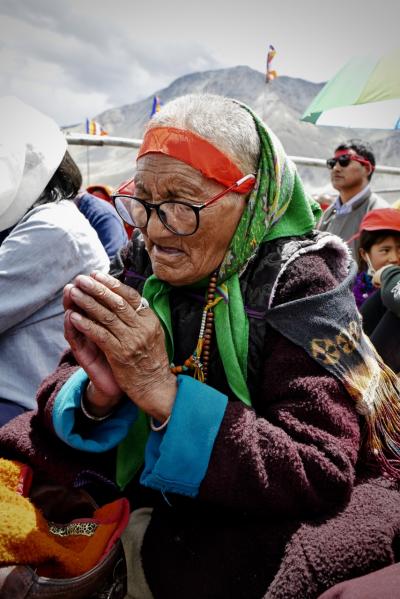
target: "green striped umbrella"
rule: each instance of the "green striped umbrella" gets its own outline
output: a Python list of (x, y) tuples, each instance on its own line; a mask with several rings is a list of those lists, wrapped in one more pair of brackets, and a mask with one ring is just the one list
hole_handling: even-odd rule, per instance
[(301, 120), (321, 125), (361, 128), (400, 129), (400, 49), (397, 49), (377, 59), (369, 57), (353, 58), (327, 83), (303, 114)]

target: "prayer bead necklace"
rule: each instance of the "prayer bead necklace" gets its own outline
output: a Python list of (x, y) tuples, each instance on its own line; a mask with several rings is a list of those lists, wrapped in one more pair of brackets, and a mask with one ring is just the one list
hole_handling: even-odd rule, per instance
[(203, 310), (198, 341), (195, 349), (192, 355), (186, 360), (182, 366), (171, 366), (171, 372), (178, 374), (193, 370), (194, 372), (193, 376), (198, 380), (206, 383), (208, 375), (208, 367), (210, 355), (210, 348), (212, 336), (214, 316), (213, 309), (222, 298), (222, 296), (215, 298), (215, 295), (217, 287), (218, 269), (210, 277), (207, 293), (207, 297), (206, 304)]

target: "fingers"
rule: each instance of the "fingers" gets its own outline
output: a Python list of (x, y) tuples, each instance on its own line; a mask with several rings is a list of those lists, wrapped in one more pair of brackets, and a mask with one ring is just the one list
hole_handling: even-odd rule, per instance
[[(78, 309), (73, 311), (72, 315), (74, 322), (79, 320), (83, 323), (93, 321), (94, 324), (104, 328), (117, 338), (121, 339), (124, 335), (127, 326), (131, 327), (135, 327), (134, 318), (132, 314), (129, 316), (123, 314), (121, 319), (118, 313), (106, 307), (95, 298), (83, 292), (75, 286), (71, 291), (71, 297)], [(83, 319), (74, 318), (78, 313)], [(123, 302), (127, 305), (120, 297), (118, 301)]]
[(137, 351), (139, 346), (145, 348), (148, 338), (152, 339), (155, 333), (154, 329), (161, 326), (151, 310), (144, 311), (144, 316), (135, 312), (141, 301), (141, 295), (133, 289), (119, 282), (113, 277), (99, 273), (94, 273), (90, 276), (80, 275), (75, 279), (74, 284), (65, 288), (64, 295), (64, 304), (68, 312), (65, 328), (68, 341), (78, 347), (80, 340), (84, 339), (83, 343), (89, 341), (98, 347), (112, 361), (112, 357), (128, 351), (131, 359), (132, 351)]
[[(114, 351), (114, 352), (118, 351), (119, 343), (116, 337), (108, 330), (99, 324), (77, 312), (70, 312), (69, 317), (73, 327), (79, 332), (77, 333), (72, 333), (72, 340), (75, 345), (77, 351), (79, 351), (80, 341), (82, 339), (89, 340), (92, 342), (104, 352)], [(71, 348), (74, 349), (71, 344)]]
[(63, 303), (64, 309), (65, 311), (69, 310), (73, 308), (73, 302), (70, 295), (71, 290), (74, 286), (72, 284), (68, 284), (64, 287), (63, 294)]
[[(91, 276), (79, 275), (76, 279), (72, 289), (67, 291), (69, 299), (82, 309), (90, 316), (99, 322), (110, 328), (118, 325), (117, 320), (118, 320), (130, 326), (137, 324), (137, 317), (136, 308), (140, 302), (141, 296), (133, 289), (124, 285), (112, 277), (101, 275), (106, 277), (106, 285)], [(83, 295), (79, 294), (80, 291)]]
[(84, 344), (84, 338), (82, 334), (76, 329), (72, 320), (71, 321), (72, 310), (66, 310), (64, 318), (64, 336), (71, 348), (78, 362), (80, 363), (79, 356), (81, 350)]
[(91, 277), (100, 283), (107, 287), (126, 301), (130, 305), (135, 309), (137, 308), (140, 302), (141, 296), (136, 290), (129, 286), (122, 283), (117, 279), (109, 275), (95, 271), (91, 275)]

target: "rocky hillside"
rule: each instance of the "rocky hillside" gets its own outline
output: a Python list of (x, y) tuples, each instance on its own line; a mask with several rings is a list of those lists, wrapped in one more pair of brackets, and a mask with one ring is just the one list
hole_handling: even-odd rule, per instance
[[(398, 166), (400, 151), (400, 133), (386, 131), (345, 129), (330, 127), (319, 127), (299, 120), (303, 112), (323, 86), (300, 79), (287, 77), (280, 77), (266, 85), (263, 74), (246, 66), (238, 66), (233, 68), (194, 73), (176, 79), (167, 88), (155, 91), (154, 95), (159, 95), (164, 103), (183, 94), (208, 92), (235, 98), (251, 106), (277, 134), (289, 155), (323, 158), (330, 156), (335, 146), (342, 141), (354, 137), (360, 137), (372, 143), (379, 164)], [(72, 153), (80, 165), (85, 178), (89, 175), (91, 183), (102, 182), (115, 185), (132, 174), (135, 155), (133, 150), (110, 148), (85, 148), (73, 146)], [(110, 135), (138, 138), (142, 137), (145, 124), (150, 114), (153, 96), (138, 102), (108, 110), (94, 117)], [(328, 172), (324, 169), (300, 167), (300, 171), (306, 186), (311, 191), (331, 191)], [(375, 188), (400, 187), (399, 177), (377, 176), (373, 179)], [(76, 132), (85, 130), (83, 125), (68, 129)], [(89, 154), (89, 173), (87, 160)]]

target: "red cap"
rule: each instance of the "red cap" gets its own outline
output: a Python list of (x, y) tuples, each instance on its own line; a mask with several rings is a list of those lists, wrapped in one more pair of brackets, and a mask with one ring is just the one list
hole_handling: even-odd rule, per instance
[(376, 209), (369, 212), (362, 218), (358, 232), (350, 238), (347, 242), (348, 243), (359, 237), (362, 231), (367, 231), (390, 230), (400, 232), (400, 210), (392, 208), (383, 208), (381, 209)]
[(103, 184), (95, 184), (87, 186), (86, 191), (91, 194), (103, 198), (101, 199), (105, 199), (109, 200), (112, 192), (112, 188), (110, 186)]

